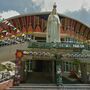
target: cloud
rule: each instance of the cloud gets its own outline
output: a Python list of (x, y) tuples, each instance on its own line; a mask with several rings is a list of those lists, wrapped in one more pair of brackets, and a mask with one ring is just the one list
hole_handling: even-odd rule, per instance
[[(90, 0), (22, 0), (24, 1), (20, 0), (1, 0), (0, 3), (0, 13), (1, 11), (0, 15), (1, 13), (5, 18), (11, 15), (17, 15), (19, 11), (20, 14), (25, 13), (41, 12), (44, 11), (51, 11), (54, 3), (55, 1), (57, 5), (57, 9), (58, 13), (61, 13), (67, 15), (65, 16), (69, 16), (79, 20), (89, 25), (90, 25), (90, 16), (89, 18), (90, 14)], [(15, 11), (14, 13), (10, 13), (10, 15), (8, 14), (9, 15), (4, 15), (6, 11), (6, 13), (8, 13), (12, 11), (10, 10)]]
[[(1, 0), (0, 3), (0, 12), (4, 11), (13, 10), (14, 10), (20, 13), (27, 13), (36, 12), (36, 11), (40, 12), (41, 10), (41, 5), (43, 4), (40, 4), (44, 1), (42, 0), (36, 0), (38, 1), (34, 0), (22, 0), (24, 1), (20, 0)], [(25, 9), (26, 7), (27, 9), (28, 10)], [(27, 11), (28, 12), (26, 12), (26, 11)]]
[(24, 10), (25, 14), (26, 13), (28, 9), (26, 7)]
[(0, 16), (6, 19), (14, 16), (20, 15), (17, 11), (11, 10), (9, 11), (2, 11), (4, 12), (0, 13)]
[(55, 1), (57, 5), (57, 10), (59, 13), (63, 13), (67, 11), (67, 10), (71, 11), (75, 11), (80, 9), (81, 7), (82, 9), (82, 6), (86, 9), (88, 10), (90, 7), (90, 0), (44, 0), (43, 5), (42, 7), (41, 5), (41, 10), (44, 11), (51, 11), (52, 9), (52, 7)]
[(66, 15), (73, 18), (78, 20), (82, 22), (90, 27), (90, 9), (86, 10), (85, 7), (82, 7), (82, 8), (76, 11), (71, 12), (73, 11), (68, 11), (64, 13)]
[(52, 7), (54, 3), (55, 1), (57, 5), (57, 11), (60, 13), (62, 13), (68, 10), (70, 11), (74, 11), (80, 9), (82, 5), (83, 3), (83, 5), (86, 9), (90, 8), (90, 0), (22, 0), (24, 1), (20, 0), (1, 0), (0, 3), (0, 12), (4, 11), (2, 10), (6, 11), (11, 10), (11, 9), (19, 12), (20, 13), (29, 13), (34, 12), (47, 11), (51, 11), (52, 9)]

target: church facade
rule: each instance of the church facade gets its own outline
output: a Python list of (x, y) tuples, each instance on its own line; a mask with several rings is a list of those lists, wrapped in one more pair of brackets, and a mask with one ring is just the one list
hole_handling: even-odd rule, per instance
[[(88, 53), (90, 49), (89, 47), (90, 43), (90, 28), (82, 23), (78, 21), (63, 15), (57, 13), (58, 17), (55, 14), (55, 17), (56, 19), (52, 18), (50, 21), (49, 18), (52, 12), (44, 12), (42, 13), (36, 13), (32, 14), (22, 15), (7, 19), (8, 21), (14, 25), (17, 29), (13, 29), (13, 27), (7, 27), (4, 25), (1, 26), (2, 30), (7, 29), (7, 32), (9, 33), (4, 32), (0, 34), (0, 38), (2, 39), (6, 37), (12, 38), (12, 36), (14, 36), (25, 39), (27, 37), (28, 37), (32, 40), (29, 43), (28, 50), (17, 50), (16, 53), (16, 59), (17, 71), (18, 69), (20, 76), (21, 74), (21, 82), (40, 83), (65, 83), (64, 81), (68, 79), (69, 80), (71, 80), (73, 76), (73, 79), (77, 81), (81, 81), (78, 83), (88, 83), (88, 78), (87, 80), (88, 74), (89, 72), (90, 74), (90, 68), (89, 70), (90, 64), (89, 57), (90, 53)], [(50, 30), (52, 30), (54, 32), (51, 32), (51, 31), (47, 33), (47, 29)], [(53, 30), (57, 29), (58, 31), (57, 33)], [(55, 22), (51, 24), (49, 23), (53, 21), (55, 21)], [(57, 25), (55, 19), (56, 21), (57, 18), (58, 25)], [(55, 34), (57, 34), (58, 32), (58, 35)]]

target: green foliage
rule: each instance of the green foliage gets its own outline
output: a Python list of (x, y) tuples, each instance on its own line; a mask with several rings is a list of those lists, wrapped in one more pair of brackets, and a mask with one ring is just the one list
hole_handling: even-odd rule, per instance
[(8, 63), (5, 65), (7, 70), (10, 71), (14, 70), (14, 66), (13, 68), (12, 65)]
[(0, 71), (2, 71), (6, 69), (6, 66), (1, 64), (0, 65)]
[(78, 65), (80, 64), (80, 60), (75, 59), (73, 62), (73, 64)]
[(3, 70), (11, 71), (16, 69), (9, 64), (5, 64), (7, 65), (0, 64), (0, 71), (5, 71)]

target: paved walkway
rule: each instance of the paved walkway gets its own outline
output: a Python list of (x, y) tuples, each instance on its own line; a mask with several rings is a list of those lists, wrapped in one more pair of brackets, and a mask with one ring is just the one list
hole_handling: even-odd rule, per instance
[(54, 84), (22, 84), (19, 86), (15, 86), (12, 88), (6, 90), (90, 90), (90, 84), (65, 84), (58, 86), (57, 86)]

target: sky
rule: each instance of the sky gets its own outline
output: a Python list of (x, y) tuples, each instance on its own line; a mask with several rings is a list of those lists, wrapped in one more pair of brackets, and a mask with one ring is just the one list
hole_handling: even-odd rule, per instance
[[(82, 21), (80, 22), (86, 23), (89, 27), (90, 23), (90, 16), (89, 18), (90, 14), (90, 0), (0, 0), (0, 16), (5, 17), (3, 18), (8, 18), (14, 16), (24, 13), (40, 12), (47, 11), (51, 11), (52, 9), (52, 7), (54, 3), (55, 1), (57, 5), (57, 12), (63, 14), (67, 16), (69, 16), (76, 19)], [(82, 14), (85, 13), (84, 15)], [(87, 21), (86, 19), (87, 17)]]

